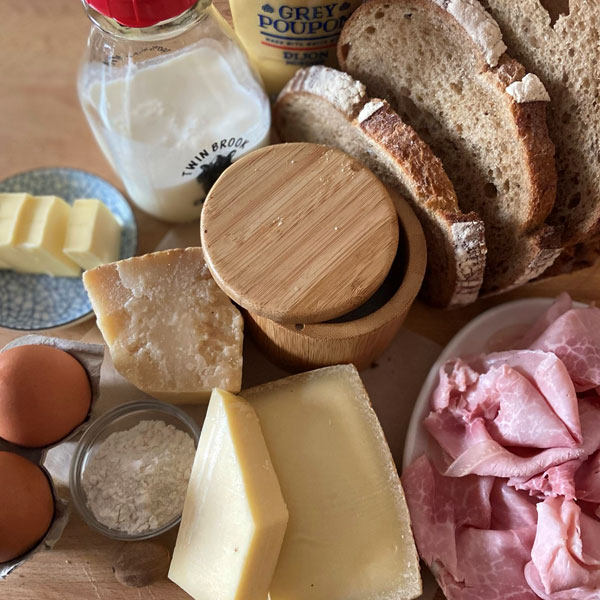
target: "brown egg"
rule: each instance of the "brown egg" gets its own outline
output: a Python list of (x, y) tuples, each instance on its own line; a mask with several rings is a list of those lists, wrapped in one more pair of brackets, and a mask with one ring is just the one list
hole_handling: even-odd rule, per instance
[(73, 357), (67, 353), (52, 347), (43, 345), (27, 345), (9, 349), (0, 354), (0, 437), (15, 444), (28, 447), (43, 447), (62, 439), (85, 419), (89, 411), (91, 400), (91, 387), (87, 373), (81, 364)]
[(9, 452), (0, 452), (0, 563), (14, 559), (34, 547), (46, 533), (51, 523), (54, 513), (54, 502), (49, 481), (41, 468), (19, 455)]

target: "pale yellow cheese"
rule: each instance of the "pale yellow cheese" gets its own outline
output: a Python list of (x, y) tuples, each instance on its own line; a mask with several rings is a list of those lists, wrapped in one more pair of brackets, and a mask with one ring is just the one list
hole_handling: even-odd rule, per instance
[(34, 198), (28, 194), (22, 193), (6, 193), (0, 195), (0, 262), (10, 268), (25, 272), (32, 272), (34, 269), (26, 252), (19, 248), (19, 244), (25, 236), (35, 203)]
[(27, 225), (25, 233), (20, 240), (18, 245), (19, 249), (27, 254), (33, 272), (44, 273), (55, 276), (78, 277), (81, 273), (80, 267), (64, 254), (63, 247), (69, 215), (71, 208), (65, 201), (56, 196), (36, 196), (34, 200), (31, 214), (24, 217)]
[(379, 600), (416, 598), (422, 593), (417, 554), (411, 531), (408, 511), (400, 481), (381, 428), (356, 369), (352, 366), (338, 366), (305, 373), (248, 390), (243, 393), (258, 415), (263, 433), (290, 515), (288, 527), (269, 593), (271, 600)]
[(214, 390), (210, 400), (189, 483), (180, 527), (168, 577), (196, 600), (266, 600), (269, 587), (288, 521), (288, 514), (265, 443), (256, 414), (248, 402), (241, 398), (220, 390)]
[(140, 389), (157, 398), (178, 403), (208, 401), (212, 388), (216, 387), (237, 393), (241, 388), (242, 365), (243, 321), (240, 313), (213, 280), (205, 263), (201, 247), (158, 252), (105, 265), (84, 272), (83, 281), (97, 317), (97, 323), (109, 348), (114, 365), (123, 376)]
[(91, 269), (100, 265), (116, 261), (119, 257), (121, 230), (121, 226), (105, 204), (96, 199), (76, 199), (73, 204), (70, 215), (63, 250), (68, 257), (84, 269)]

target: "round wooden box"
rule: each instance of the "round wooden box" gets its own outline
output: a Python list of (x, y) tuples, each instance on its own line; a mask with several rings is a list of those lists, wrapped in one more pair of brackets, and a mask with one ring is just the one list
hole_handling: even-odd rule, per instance
[(244, 309), (248, 330), (262, 349), (276, 362), (294, 370), (353, 362), (359, 369), (369, 366), (385, 349), (395, 336), (420, 288), (426, 265), (426, 246), (420, 223), (406, 202), (388, 190), (369, 170), (343, 152), (311, 144), (281, 144), (256, 151), (235, 162), (214, 185), (205, 202), (201, 222), (202, 245), (207, 263), (215, 280), (226, 293)]

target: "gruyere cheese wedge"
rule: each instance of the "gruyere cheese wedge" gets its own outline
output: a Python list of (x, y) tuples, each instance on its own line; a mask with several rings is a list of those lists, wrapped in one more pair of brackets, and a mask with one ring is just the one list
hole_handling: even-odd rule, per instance
[(207, 411), (189, 483), (181, 522), (168, 577), (196, 600), (266, 600), (269, 587), (288, 521), (288, 514), (255, 412), (247, 401), (221, 390), (214, 390)]
[(103, 264), (114, 262), (119, 258), (121, 227), (116, 219), (105, 204), (98, 200), (90, 198), (91, 199), (76, 199), (73, 204), (66, 233), (63, 252), (72, 260), (84, 269), (91, 269)]
[(309, 372), (247, 390), (244, 395), (258, 414), (262, 430), (290, 515), (287, 531), (269, 593), (271, 600), (380, 600), (416, 598), (421, 595), (421, 583), (417, 553), (411, 531), (409, 515), (399, 477), (379, 423), (357, 371), (353, 366), (336, 366)]
[(28, 227), (28, 222), (33, 212), (34, 198), (28, 194), (22, 193), (5, 193), (0, 195), (0, 262), (10, 268), (25, 272), (32, 272), (31, 262), (26, 252), (19, 248), (19, 244), (24, 237)]
[(81, 273), (80, 267), (64, 254), (63, 247), (69, 215), (71, 208), (65, 201), (56, 196), (38, 196), (34, 197), (33, 212), (25, 218), (27, 223), (26, 232), (20, 240), (18, 246), (28, 257), (33, 272), (44, 273), (55, 276), (78, 277)]
[(178, 403), (207, 401), (213, 388), (217, 387), (237, 393), (241, 387), (242, 365), (243, 321), (240, 313), (213, 280), (205, 263), (201, 247), (158, 252), (105, 265), (84, 272), (83, 280), (97, 318), (97, 323), (108, 346), (115, 368), (134, 385), (156, 398)]

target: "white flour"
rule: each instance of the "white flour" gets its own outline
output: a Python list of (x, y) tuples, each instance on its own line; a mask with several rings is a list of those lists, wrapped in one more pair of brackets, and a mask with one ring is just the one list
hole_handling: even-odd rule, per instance
[(130, 533), (139, 533), (153, 530), (167, 523), (178, 516), (182, 510), (195, 453), (194, 442), (189, 435), (162, 421), (143, 421), (128, 431), (112, 433), (100, 446), (90, 459), (83, 473), (82, 482), (88, 506), (98, 520), (109, 528)]

